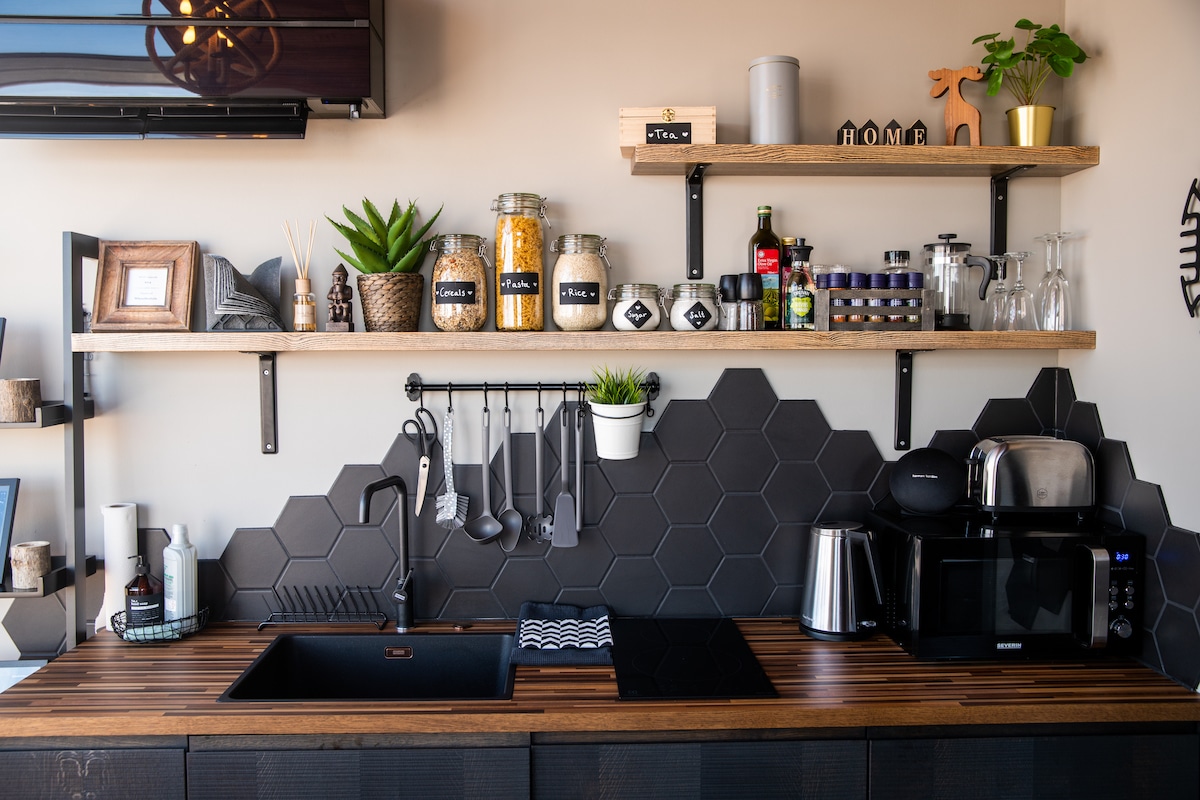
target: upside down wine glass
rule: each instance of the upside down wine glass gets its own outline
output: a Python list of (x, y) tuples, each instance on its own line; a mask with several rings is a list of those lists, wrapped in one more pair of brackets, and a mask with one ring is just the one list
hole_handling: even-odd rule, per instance
[(985, 307), (981, 330), (986, 331), (995, 331), (1004, 330), (1007, 322), (1008, 289), (1005, 283), (1007, 255), (990, 255), (986, 258), (992, 262), (994, 279), (992, 292)]
[(1031, 331), (1039, 330), (1038, 315), (1032, 292), (1024, 285), (1022, 272), (1024, 260), (1032, 254), (1027, 251), (1005, 253), (1016, 262), (1016, 271), (1014, 287), (1008, 296), (1005, 330), (1018, 331), (1026, 330)]
[(1063, 331), (1071, 329), (1071, 308), (1069, 286), (1067, 279), (1062, 269), (1062, 259), (1063, 241), (1072, 235), (1068, 232), (1056, 232), (1046, 236), (1054, 239), (1056, 252), (1055, 269), (1047, 281), (1041, 304), (1041, 313), (1042, 329), (1050, 331)]

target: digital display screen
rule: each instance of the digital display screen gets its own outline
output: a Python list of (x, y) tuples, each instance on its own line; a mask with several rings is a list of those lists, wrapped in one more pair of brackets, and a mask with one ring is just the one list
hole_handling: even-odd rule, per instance
[(1131, 555), (1129, 552), (1115, 551), (1114, 554), (1114, 558), (1117, 563), (1125, 563), (1131, 561)]

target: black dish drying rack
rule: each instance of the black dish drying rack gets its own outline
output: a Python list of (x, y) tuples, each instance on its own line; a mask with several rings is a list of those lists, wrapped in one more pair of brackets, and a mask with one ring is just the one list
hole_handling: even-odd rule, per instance
[(273, 610), (268, 617), (258, 625), (258, 631), (271, 625), (317, 623), (370, 623), (382, 630), (387, 621), (387, 617), (380, 607), (376, 595), (369, 587), (353, 586), (332, 588), (328, 586), (310, 586), (290, 587), (286, 586), (281, 589), (272, 589), (278, 610)]

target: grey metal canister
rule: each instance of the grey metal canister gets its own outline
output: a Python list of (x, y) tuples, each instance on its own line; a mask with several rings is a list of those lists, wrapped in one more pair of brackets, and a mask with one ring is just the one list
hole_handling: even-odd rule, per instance
[(780, 55), (758, 57), (752, 61), (749, 68), (750, 142), (754, 144), (800, 144), (799, 89), (799, 60), (793, 57)]

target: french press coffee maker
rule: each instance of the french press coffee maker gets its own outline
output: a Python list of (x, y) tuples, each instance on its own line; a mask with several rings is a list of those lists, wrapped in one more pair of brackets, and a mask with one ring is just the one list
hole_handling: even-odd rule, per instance
[(952, 241), (958, 234), (948, 233), (937, 236), (943, 242), (926, 244), (924, 248), (925, 270), (929, 288), (933, 290), (935, 298), (935, 328), (943, 330), (970, 330), (969, 288), (971, 267), (982, 267), (984, 274), (977, 293), (981, 301), (985, 298), (988, 286), (992, 278), (992, 266), (988, 259), (970, 254), (971, 244)]

